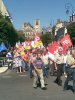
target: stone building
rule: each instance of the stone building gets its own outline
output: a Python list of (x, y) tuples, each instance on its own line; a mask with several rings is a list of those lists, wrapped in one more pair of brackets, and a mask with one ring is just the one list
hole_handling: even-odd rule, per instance
[(56, 24), (55, 27), (55, 38), (56, 40), (60, 40), (60, 38), (62, 38), (67, 32), (66, 26), (70, 23), (68, 22), (62, 21), (59, 19), (58, 19)]
[(0, 0), (0, 11), (4, 17), (5, 15), (8, 16), (9, 16), (9, 13), (6, 7), (3, 2), (3, 0)]
[(70, 17), (70, 22), (75, 22), (75, 14), (72, 14)]
[(30, 23), (24, 23), (23, 27), (22, 28), (24, 35), (25, 33), (25, 38), (28, 39), (34, 39), (35, 33), (35, 31), (33, 27)]
[(10, 14), (3, 1), (4, 0), (0, 0), (0, 12), (4, 17), (7, 16), (10, 20), (12, 23), (12, 19)]
[(35, 36), (36, 32), (40, 33), (40, 20), (36, 20), (34, 21), (34, 25), (33, 27), (30, 23), (26, 23), (26, 21), (23, 25), (22, 29), (24, 34), (25, 34), (25, 38), (28, 39), (33, 40)]
[(40, 33), (40, 20), (38, 19), (34, 21), (34, 30), (39, 33)]

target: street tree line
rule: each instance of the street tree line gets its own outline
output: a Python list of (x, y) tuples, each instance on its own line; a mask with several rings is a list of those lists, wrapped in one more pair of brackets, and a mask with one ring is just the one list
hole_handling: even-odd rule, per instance
[(23, 41), (24, 40), (24, 36), (19, 34), (19, 33), (14, 27), (10, 19), (8, 18), (10, 17), (4, 16), (0, 13), (0, 45), (3, 41), (4, 42), (6, 46), (7, 45), (11, 44), (9, 45), (14, 46), (16, 42), (20, 40)]

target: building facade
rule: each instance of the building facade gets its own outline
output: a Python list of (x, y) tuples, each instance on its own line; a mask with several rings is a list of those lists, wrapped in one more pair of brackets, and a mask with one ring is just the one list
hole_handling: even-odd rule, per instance
[(59, 19), (58, 18), (55, 28), (55, 37), (56, 41), (60, 40), (67, 32), (66, 26), (70, 23), (64, 21), (64, 22)]
[(51, 33), (52, 31), (52, 27), (48, 26), (49, 27), (43, 27), (42, 30), (42, 34), (49, 32)]
[(23, 27), (22, 28), (24, 34), (26, 39), (34, 39), (35, 35), (35, 31), (33, 27), (30, 23), (24, 23)]
[(28, 39), (33, 40), (35, 36), (36, 32), (40, 33), (40, 20), (35, 20), (34, 22), (34, 26), (33, 26), (29, 23), (25, 22), (23, 25), (22, 30), (24, 34), (26, 39)]
[(9, 13), (6, 7), (3, 2), (3, 0), (0, 0), (0, 12), (1, 12), (3, 16), (9, 16)]
[(34, 21), (34, 28), (35, 32), (41, 33), (40, 32), (40, 20), (38, 19)]
[(70, 16), (70, 22), (75, 22), (75, 14), (74, 14)]

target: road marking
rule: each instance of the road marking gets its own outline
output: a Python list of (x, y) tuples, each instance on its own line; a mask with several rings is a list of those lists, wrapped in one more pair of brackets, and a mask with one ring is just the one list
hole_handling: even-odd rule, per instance
[(25, 77), (29, 75), (27, 75), (18, 75), (21, 77)]
[(11, 78), (13, 76), (2, 76), (2, 78)]

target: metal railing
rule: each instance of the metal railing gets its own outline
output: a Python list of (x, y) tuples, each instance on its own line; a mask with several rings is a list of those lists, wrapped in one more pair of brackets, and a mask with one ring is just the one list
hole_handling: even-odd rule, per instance
[(3, 67), (8, 66), (7, 58), (5, 57), (0, 57), (0, 67)]

